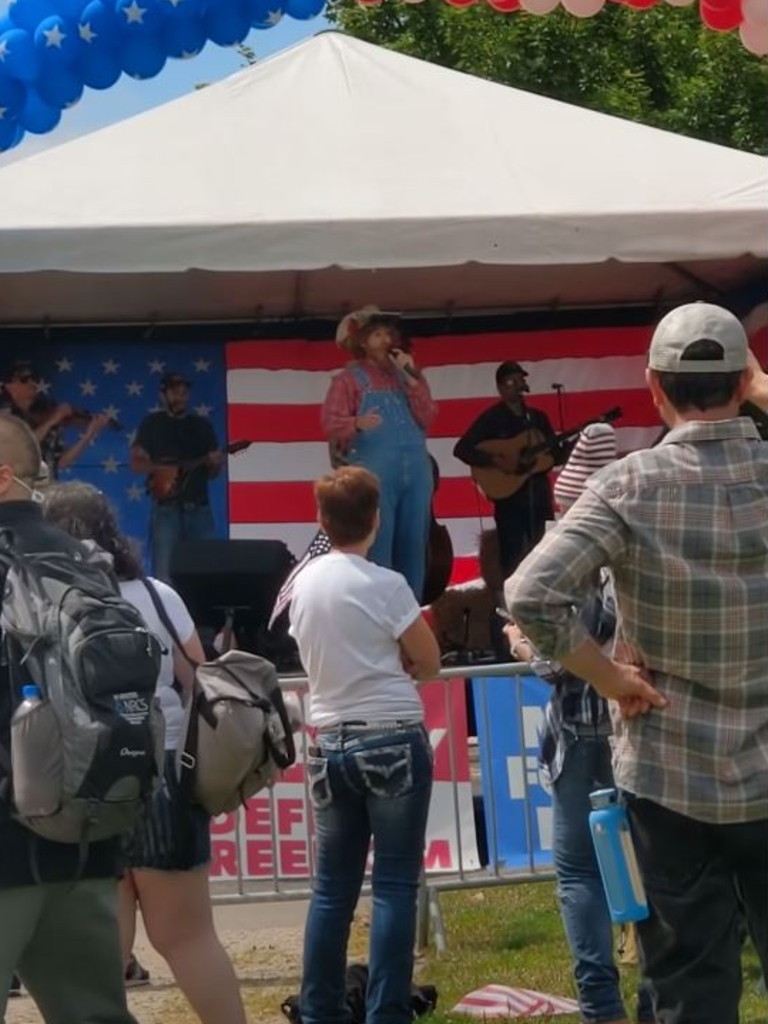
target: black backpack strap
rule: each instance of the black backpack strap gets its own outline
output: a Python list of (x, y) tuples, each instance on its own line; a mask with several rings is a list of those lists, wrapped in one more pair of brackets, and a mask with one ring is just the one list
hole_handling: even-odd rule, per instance
[[(155, 609), (162, 624), (170, 635), (174, 645), (192, 668), (196, 669), (198, 665), (187, 653), (175, 627), (157, 591), (149, 579), (142, 577), (141, 581), (148, 593)], [(178, 693), (182, 693), (182, 688), (174, 676), (174, 688)]]

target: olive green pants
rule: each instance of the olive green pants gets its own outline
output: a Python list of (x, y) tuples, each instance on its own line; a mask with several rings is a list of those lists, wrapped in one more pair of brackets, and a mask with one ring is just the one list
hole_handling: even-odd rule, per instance
[(111, 879), (36, 885), (0, 890), (0, 1024), (4, 1024), (8, 989), (13, 973), (19, 974), (47, 1024), (137, 1024), (127, 1008), (117, 918), (117, 882)]

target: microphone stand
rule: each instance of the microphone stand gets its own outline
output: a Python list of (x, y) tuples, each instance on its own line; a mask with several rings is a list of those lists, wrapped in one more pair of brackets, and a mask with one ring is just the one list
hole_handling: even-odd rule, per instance
[(559, 432), (564, 432), (564, 414), (563, 397), (564, 385), (560, 383), (552, 383), (551, 388), (557, 392), (559, 425)]

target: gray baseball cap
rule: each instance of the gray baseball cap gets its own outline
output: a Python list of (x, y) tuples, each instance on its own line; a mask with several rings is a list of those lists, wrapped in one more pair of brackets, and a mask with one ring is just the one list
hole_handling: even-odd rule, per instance
[[(697, 302), (678, 307), (666, 315), (655, 329), (649, 350), (648, 367), (656, 371), (674, 373), (727, 373), (741, 371), (747, 367), (749, 346), (747, 336), (739, 320), (730, 312), (722, 307), (702, 302)], [(716, 342), (722, 349), (722, 358), (702, 360), (685, 358), (686, 351), (691, 344), (701, 340)]]

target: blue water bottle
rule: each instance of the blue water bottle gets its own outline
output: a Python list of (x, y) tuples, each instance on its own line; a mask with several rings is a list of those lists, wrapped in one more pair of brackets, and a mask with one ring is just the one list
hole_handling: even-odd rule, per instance
[(589, 794), (593, 809), (589, 816), (590, 828), (611, 918), (614, 923), (628, 923), (642, 920), (650, 916), (644, 889), (638, 866), (626, 812), (615, 788), (599, 790)]

